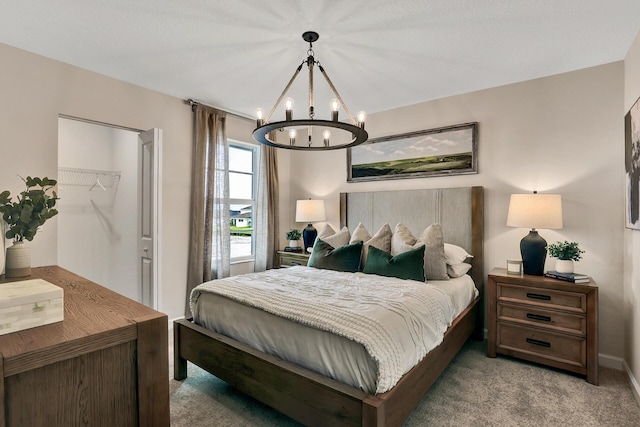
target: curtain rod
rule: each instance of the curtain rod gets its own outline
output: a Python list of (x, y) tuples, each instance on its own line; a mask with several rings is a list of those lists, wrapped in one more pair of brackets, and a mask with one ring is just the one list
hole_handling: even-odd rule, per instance
[(190, 106), (191, 106), (192, 110), (198, 105), (202, 105), (206, 107), (214, 109), (229, 115), (243, 119), (252, 120), (251, 118), (240, 114), (231, 112), (212, 106), (202, 103), (201, 103), (190, 98), (184, 100), (184, 103)]

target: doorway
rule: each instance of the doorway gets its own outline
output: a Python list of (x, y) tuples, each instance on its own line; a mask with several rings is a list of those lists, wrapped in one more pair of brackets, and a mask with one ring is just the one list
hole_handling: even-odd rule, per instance
[[(58, 203), (58, 264), (62, 267), (136, 301), (157, 309), (160, 277), (158, 272), (159, 254), (157, 233), (159, 221), (153, 221), (159, 210), (159, 171), (157, 165), (159, 155), (154, 156), (154, 145), (149, 146), (149, 134), (161, 138), (161, 130), (145, 132), (60, 116), (58, 122), (58, 190), (60, 199)], [(141, 256), (141, 244), (144, 240), (145, 253)]]

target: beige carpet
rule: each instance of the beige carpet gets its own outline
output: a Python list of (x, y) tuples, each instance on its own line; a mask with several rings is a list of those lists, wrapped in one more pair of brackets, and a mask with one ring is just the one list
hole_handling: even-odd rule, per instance
[[(580, 377), (560, 371), (504, 357), (490, 359), (486, 357), (484, 343), (469, 341), (405, 422), (405, 426), (632, 426), (640, 427), (640, 409), (632, 394), (626, 375), (619, 371), (600, 368), (600, 386), (593, 386)], [(171, 425), (176, 427), (221, 426), (300, 426), (296, 422), (237, 391), (222, 381), (189, 363), (187, 379), (181, 382), (170, 379), (171, 408)]]

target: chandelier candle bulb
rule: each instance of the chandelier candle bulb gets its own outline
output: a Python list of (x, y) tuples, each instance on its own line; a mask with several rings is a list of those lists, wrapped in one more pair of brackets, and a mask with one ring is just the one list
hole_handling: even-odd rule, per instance
[(295, 145), (295, 140), (297, 133), (296, 129), (290, 129), (289, 134), (289, 141), (291, 146)]
[(256, 115), (257, 119), (256, 122), (258, 127), (264, 125), (264, 111), (262, 108), (258, 108), (256, 111)]
[(325, 146), (329, 146), (330, 139), (331, 133), (328, 129), (323, 131), (323, 138)]
[(331, 114), (332, 120), (333, 121), (337, 122), (338, 120), (339, 105), (340, 106), (338, 99), (332, 99), (330, 103)]
[(357, 118), (358, 124), (363, 130), (365, 126), (366, 115), (366, 112), (362, 111), (360, 111), (359, 113), (358, 111)]
[(287, 98), (285, 101), (285, 117), (286, 121), (290, 121), (292, 120), (292, 116), (293, 100), (292, 98)]

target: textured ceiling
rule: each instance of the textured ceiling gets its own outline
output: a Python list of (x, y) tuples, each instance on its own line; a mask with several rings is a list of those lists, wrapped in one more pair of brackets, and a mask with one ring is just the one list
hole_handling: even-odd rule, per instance
[[(350, 1), (232, 0), (0, 0), (0, 42), (174, 96), (193, 99), (250, 117), (258, 106), (269, 110), (298, 65), (305, 59), (308, 46), (300, 37), (306, 29), (320, 32), (320, 40), (314, 44), (315, 57), (322, 63), (351, 111), (365, 110), (370, 113), (453, 95), (622, 60), (640, 28), (640, 0), (354, 0)], [(292, 90), (297, 102), (304, 106), (307, 75), (302, 73)], [(316, 76), (318, 115), (324, 108), (324, 85), (319, 72)]]

